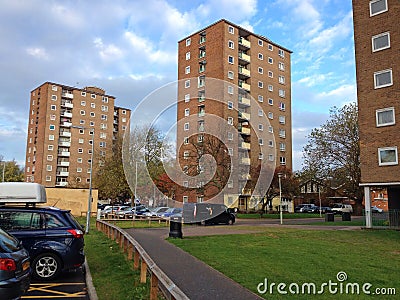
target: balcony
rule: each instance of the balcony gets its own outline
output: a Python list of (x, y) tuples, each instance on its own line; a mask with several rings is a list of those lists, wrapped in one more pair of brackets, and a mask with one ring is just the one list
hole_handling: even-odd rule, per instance
[(249, 92), (250, 92), (250, 84), (248, 84), (242, 81), (239, 81), (239, 85), (238, 83), (239, 87), (240, 87), (245, 90)]
[(250, 143), (246, 142), (242, 142), (240, 146), (243, 150), (244, 149), (249, 150), (250, 148)]
[(68, 112), (64, 112), (60, 115), (63, 117), (70, 118), (72, 118), (72, 113)]
[(251, 175), (249, 174), (242, 174), (239, 178), (239, 180), (251, 180)]
[(243, 188), (241, 191), (241, 195), (251, 195), (252, 193), (251, 189), (249, 189)]
[(63, 94), (62, 92), (62, 97), (67, 98), (73, 99), (73, 94), (72, 93), (64, 92)]
[(244, 64), (250, 63), (250, 56), (244, 53), (240, 52), (239, 53), (239, 62), (243, 63)]
[(250, 120), (250, 113), (247, 113), (239, 111), (238, 113), (238, 117), (242, 119)]
[(246, 48), (250, 48), (251, 46), (251, 45), (250, 41), (249, 41), (243, 37), (239, 37), (239, 45), (240, 45)]
[(68, 185), (68, 182), (56, 182), (56, 186), (60, 187), (64, 187)]
[(246, 77), (246, 78), (250, 77), (250, 70), (249, 70), (242, 66), (240, 66), (239, 65), (238, 70), (239, 75), (242, 75), (242, 77)]
[(60, 133), (60, 137), (71, 137), (71, 132), (65, 131), (61, 131)]
[(246, 165), (250, 165), (251, 161), (250, 163), (250, 158), (246, 157), (242, 157), (244, 158), (241, 158), (240, 163)]
[(242, 134), (246, 135), (250, 135), (250, 128), (244, 127), (243, 127), (239, 129), (239, 132)]
[(243, 96), (239, 95), (239, 96), (238, 100), (239, 104), (244, 104), (242, 105), (250, 106), (250, 99), (247, 98)]
[(72, 125), (72, 123), (70, 122), (61, 122), (60, 126), (65, 127), (71, 127)]
[(58, 156), (70, 157), (70, 152), (68, 151), (60, 151), (62, 152), (58, 152)]
[(205, 111), (202, 111), (198, 112), (198, 117), (204, 117), (205, 115)]
[(60, 166), (65, 167), (69, 167), (70, 166), (70, 162), (68, 161), (59, 161), (57, 165)]
[(65, 177), (69, 176), (69, 172), (67, 171), (60, 171), (62, 172), (57, 172), (57, 176), (60, 176)]
[(58, 145), (64, 147), (70, 147), (71, 146), (71, 142), (61, 141), (60, 141)]
[(73, 107), (73, 103), (69, 102), (62, 102), (61, 105), (61, 107), (70, 108), (72, 109)]

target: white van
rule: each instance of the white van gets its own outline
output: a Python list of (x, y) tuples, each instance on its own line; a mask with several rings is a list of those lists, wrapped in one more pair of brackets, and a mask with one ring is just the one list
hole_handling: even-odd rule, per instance
[(45, 186), (36, 183), (16, 182), (4, 182), (0, 184), (0, 204), (10, 203), (19, 204), (25, 203), (27, 204), (42, 203), (46, 203), (47, 200), (46, 195)]
[(353, 209), (351, 205), (350, 204), (335, 203), (332, 207), (332, 212), (334, 212), (336, 214), (348, 213), (352, 213), (353, 211)]

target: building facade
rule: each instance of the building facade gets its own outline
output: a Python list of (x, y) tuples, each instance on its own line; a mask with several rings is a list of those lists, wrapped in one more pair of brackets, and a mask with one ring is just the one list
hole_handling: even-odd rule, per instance
[[(210, 172), (216, 175), (203, 186), (203, 182), (190, 183), (190, 178), (183, 178), (179, 185), (189, 188), (178, 193), (175, 200), (185, 202), (202, 202), (212, 198), (225, 186), (223, 200), (226, 205), (246, 209), (250, 208), (254, 190), (254, 185), (260, 165), (267, 164), (275, 166), (283, 165), (290, 169), (292, 168), (291, 108), (291, 51), (260, 35), (256, 34), (223, 19), (185, 38), (178, 42), (178, 76), (177, 141), (177, 158), (183, 171), (190, 176), (208, 172), (198, 165), (201, 154), (211, 154), (217, 161), (218, 166)], [(194, 172), (190, 171), (191, 161), (195, 164)]]
[(398, 161), (400, 141), (400, 85), (400, 1), (396, 0), (353, 0), (354, 37), (355, 43), (356, 66), (359, 120), (361, 172), (361, 185), (364, 186), (366, 214), (369, 218), (371, 199), (371, 188), (387, 188), (389, 209), (400, 209), (400, 166)]
[(25, 174), (26, 181), (39, 183), (47, 187), (87, 187), (90, 181), (91, 161), (93, 156), (93, 168), (101, 163), (101, 158), (112, 152), (113, 142), (128, 129), (131, 110), (115, 106), (115, 97), (106, 94), (104, 90), (96, 87), (86, 87), (81, 89), (51, 82), (47, 82), (31, 91), (27, 144), (26, 151)]

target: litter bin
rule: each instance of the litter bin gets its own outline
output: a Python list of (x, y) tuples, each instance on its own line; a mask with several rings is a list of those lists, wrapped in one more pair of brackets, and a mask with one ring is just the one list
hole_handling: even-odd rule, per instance
[(172, 217), (170, 220), (170, 228), (169, 237), (178, 238), (183, 238), (182, 229), (182, 218), (180, 217)]
[(343, 212), (342, 215), (342, 221), (351, 221), (351, 214), (348, 212)]
[(325, 216), (325, 221), (328, 222), (334, 222), (334, 213), (326, 213)]

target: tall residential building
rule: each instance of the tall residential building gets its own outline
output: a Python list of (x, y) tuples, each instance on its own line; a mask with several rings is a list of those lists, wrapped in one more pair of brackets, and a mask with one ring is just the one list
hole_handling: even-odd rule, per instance
[(100, 157), (105, 156), (113, 150), (113, 142), (128, 129), (131, 110), (115, 106), (115, 97), (106, 94), (104, 90), (96, 87), (86, 87), (81, 89), (51, 82), (47, 82), (31, 91), (25, 170), (25, 177), (27, 182), (34, 182), (42, 184), (47, 187), (87, 187), (90, 180), (92, 149), (92, 144), (94, 140), (93, 149), (94, 163), (101, 163)]
[[(257, 169), (262, 163), (292, 168), (291, 101), (291, 51), (260, 35), (256, 34), (223, 19), (185, 38), (178, 42), (178, 74), (177, 147), (177, 157), (182, 170), (189, 175), (179, 184), (189, 189), (182, 189), (176, 196), (176, 201), (187, 202), (200, 202), (209, 200), (225, 185), (223, 202), (227, 205), (246, 209), (250, 208), (254, 185)], [(212, 154), (220, 163), (220, 167), (212, 170), (215, 174), (213, 183), (206, 184), (203, 188), (203, 182), (190, 183), (190, 176), (198, 175), (204, 171), (201, 165), (191, 172), (191, 161), (198, 161), (202, 154)], [(223, 146), (210, 138), (211, 132), (225, 142)], [(271, 151), (262, 153), (261, 146), (265, 146)], [(234, 176), (226, 177), (231, 170)], [(220, 121), (209, 116), (218, 116)], [(261, 136), (261, 132), (268, 133)], [(232, 165), (228, 162), (231, 158)]]
[(369, 213), (371, 192), (371, 188), (387, 188), (389, 209), (400, 209), (400, 169), (398, 152), (400, 144), (400, 84), (400, 0), (353, 0), (354, 37), (355, 43), (357, 85), (358, 100), (361, 168), (361, 185), (365, 188), (366, 207), (367, 217)]

